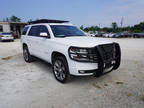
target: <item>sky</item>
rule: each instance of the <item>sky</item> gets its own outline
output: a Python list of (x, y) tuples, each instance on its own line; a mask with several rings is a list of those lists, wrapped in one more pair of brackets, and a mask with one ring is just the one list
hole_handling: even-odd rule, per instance
[(97, 25), (101, 27), (110, 27), (112, 22), (117, 22), (119, 26), (122, 18), (123, 16), (123, 26), (130, 26), (138, 23), (144, 21), (144, 0), (1, 0), (0, 5), (0, 20), (2, 20), (7, 17), (14, 15), (21, 18), (23, 22), (25, 22), (31, 19), (33, 20), (38, 19), (53, 19), (68, 20), (72, 23), (78, 26), (82, 25), (87, 26), (93, 26)]

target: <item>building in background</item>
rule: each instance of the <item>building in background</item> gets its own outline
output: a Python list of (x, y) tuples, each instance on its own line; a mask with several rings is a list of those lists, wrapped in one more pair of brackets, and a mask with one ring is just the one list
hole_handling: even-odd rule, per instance
[(24, 26), (28, 24), (29, 23), (19, 22), (6, 22), (0, 21), (0, 33), (5, 32), (12, 32), (15, 37), (16, 38), (20, 38), (21, 35), (23, 30)]

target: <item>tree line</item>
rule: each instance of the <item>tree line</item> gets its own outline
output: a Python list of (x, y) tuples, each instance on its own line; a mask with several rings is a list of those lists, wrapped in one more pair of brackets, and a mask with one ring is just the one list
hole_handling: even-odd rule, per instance
[(19, 17), (12, 15), (14, 16), (4, 18), (3, 21), (12, 22), (21, 22), (21, 18), (17, 18)]
[(90, 31), (97, 32), (95, 31), (104, 32), (112, 32), (116, 33), (126, 31), (135, 33), (139, 33), (144, 32), (144, 22), (140, 22), (140, 23), (133, 26), (122, 27), (118, 27), (118, 24), (115, 22), (114, 21), (111, 25), (111, 27), (105, 27), (101, 28), (98, 26), (94, 26), (86, 27), (82, 26), (84, 25), (80, 26), (80, 30), (81, 29), (86, 32)]
[[(10, 22), (21, 22), (21, 18), (18, 17), (14, 15), (10, 16), (12, 17), (7, 17), (3, 19), (3, 21)], [(31, 22), (33, 20), (31, 19), (30, 19), (26, 22)]]

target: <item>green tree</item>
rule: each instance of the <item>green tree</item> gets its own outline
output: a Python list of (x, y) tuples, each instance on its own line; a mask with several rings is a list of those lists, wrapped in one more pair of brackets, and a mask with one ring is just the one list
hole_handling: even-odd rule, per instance
[(92, 32), (100, 31), (100, 28), (97, 26), (90, 26), (92, 27), (88, 27), (84, 28), (84, 31), (88, 32), (89, 31), (94, 31)]
[(117, 31), (116, 30), (118, 27), (117, 23), (115, 22), (113, 22), (111, 26), (112, 26), (113, 31)]
[(82, 24), (80, 27), (81, 30), (84, 30), (84, 26)]
[(21, 22), (21, 19), (13, 15), (12, 17), (11, 15), (10, 19), (9, 17), (10, 21), (15, 22)]

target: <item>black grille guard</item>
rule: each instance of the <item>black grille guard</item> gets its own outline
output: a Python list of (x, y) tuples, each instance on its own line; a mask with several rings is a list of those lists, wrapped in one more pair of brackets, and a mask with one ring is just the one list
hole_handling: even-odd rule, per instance
[[(97, 52), (98, 56), (98, 68), (96, 72), (95, 71), (94, 76), (99, 76), (103, 74), (105, 74), (111, 72), (113, 70), (115, 70), (119, 68), (121, 61), (121, 51), (120, 47), (118, 43), (112, 43), (112, 44), (107, 44), (101, 45), (96, 46), (96, 49), (98, 53)], [(104, 65), (110, 62), (111, 62), (114, 61), (116, 62), (110, 65), (112, 66), (110, 67), (111, 69), (106, 72), (103, 71), (107, 68), (104, 67)], [(107, 49), (107, 51), (109, 50), (112, 50), (112, 49), (110, 49), (109, 45), (110, 46), (111, 45), (111, 46), (113, 49), (113, 51), (114, 52), (110, 52), (108, 53), (113, 53), (112, 56), (114, 57), (108, 58), (109, 56), (107, 54), (108, 52), (106, 52), (105, 49)], [(103, 46), (106, 46), (104, 47), (108, 46), (109, 48), (106, 48), (104, 49)]]

